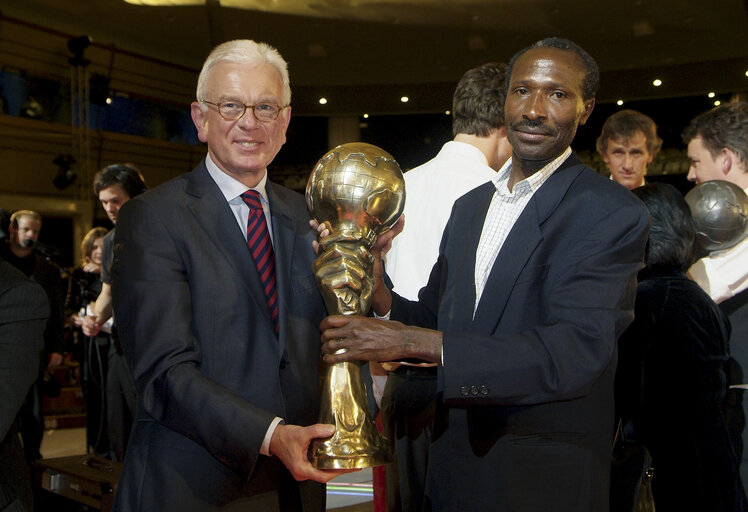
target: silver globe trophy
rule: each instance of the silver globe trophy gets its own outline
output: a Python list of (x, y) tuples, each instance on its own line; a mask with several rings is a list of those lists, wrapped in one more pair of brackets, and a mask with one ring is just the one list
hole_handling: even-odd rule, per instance
[[(380, 234), (391, 228), (402, 214), (405, 201), (404, 179), (400, 167), (391, 155), (376, 146), (363, 143), (348, 143), (336, 147), (322, 157), (311, 174), (306, 189), (306, 201), (312, 216), (321, 224), (326, 223), (331, 233), (321, 244), (318, 257), (314, 264), (314, 273), (329, 314), (366, 315), (370, 309), (374, 282), (372, 257), (369, 250)], [(368, 412), (368, 401), (359, 365), (353, 361), (328, 365), (321, 402), (320, 423), (335, 424), (336, 432), (330, 439), (314, 441), (311, 451), (313, 466), (323, 469), (350, 469), (372, 467), (390, 462), (392, 458), (388, 441), (380, 433)]]
[(699, 184), (686, 194), (685, 199), (692, 213), (697, 232), (696, 241), (700, 248), (708, 252), (728, 249), (742, 240), (748, 233), (748, 195), (737, 185), (727, 181), (715, 180)]

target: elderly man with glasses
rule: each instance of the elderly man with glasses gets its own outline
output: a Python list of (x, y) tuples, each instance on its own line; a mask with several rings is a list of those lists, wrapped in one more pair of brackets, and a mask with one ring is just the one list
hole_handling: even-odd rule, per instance
[(172, 511), (245, 510), (320, 511), (325, 509), (324, 483), (337, 473), (314, 469), (305, 456), (311, 439), (332, 436), (335, 426), (316, 424), (319, 396), (318, 368), (320, 361), (319, 324), (326, 312), (312, 275), (314, 233), (308, 228), (309, 215), (302, 196), (268, 180), (267, 168), (283, 145), (291, 116), (289, 79), (285, 60), (270, 46), (246, 40), (226, 42), (214, 49), (203, 66), (191, 112), (200, 140), (207, 143), (208, 154), (196, 169), (128, 202), (120, 212), (115, 240), (113, 295), (123, 348), (130, 362), (141, 403), (117, 490), (116, 509), (124, 511)]

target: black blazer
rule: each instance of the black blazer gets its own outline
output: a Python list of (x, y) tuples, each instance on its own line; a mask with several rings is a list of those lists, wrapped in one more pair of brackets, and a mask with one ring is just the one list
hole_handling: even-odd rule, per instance
[(29, 472), (15, 426), (15, 419), (32, 383), (37, 379), (44, 340), (43, 336), (49, 313), (48, 299), (43, 288), (30, 280), (6, 261), (0, 259), (0, 398), (0, 465), (0, 510), (18, 510), (31, 509), (31, 494)]
[[(264, 491), (281, 489), (286, 481), (296, 493), (298, 485), (275, 459), (259, 455), (261, 444), (273, 417), (278, 416), (293, 424), (308, 425), (317, 422), (319, 397), (318, 370), (320, 359), (319, 323), (326, 313), (312, 274), (314, 234), (308, 226), (309, 215), (302, 195), (268, 181), (266, 188), (271, 210), (279, 306), (279, 337), (275, 334), (260, 279), (245, 241), (226, 200), (202, 163), (194, 170), (127, 202), (120, 211), (115, 237), (113, 271), (113, 305), (124, 350), (133, 371), (139, 397), (139, 410), (125, 460), (116, 499), (119, 511), (178, 511), (209, 510)], [(301, 492), (309, 492), (305, 510), (324, 508), (324, 486), (306, 481)]]
[(473, 319), (475, 252), (495, 187), (491, 182), (470, 192), (456, 202), (442, 239), (439, 258), (416, 304), (395, 296), (391, 318), (442, 330), (444, 366), (438, 369), (439, 395), (427, 475), (427, 508), (448, 511), (605, 511), (608, 507), (609, 468), (613, 421), (613, 381), (616, 359), (616, 340), (632, 319), (637, 271), (641, 268), (648, 229), (648, 214), (641, 202), (621, 186), (597, 175), (572, 155), (535, 193), (508, 236), (494, 264)]

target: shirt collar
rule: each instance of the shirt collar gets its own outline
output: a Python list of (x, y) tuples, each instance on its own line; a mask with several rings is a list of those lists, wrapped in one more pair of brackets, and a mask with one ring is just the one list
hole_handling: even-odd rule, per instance
[(558, 169), (561, 165), (571, 154), (571, 148), (567, 147), (565, 151), (538, 171), (530, 176), (515, 184), (511, 194), (508, 189), (508, 182), (511, 175), (513, 157), (509, 158), (498, 172), (496, 177), (492, 181), (498, 192), (502, 194), (510, 195), (519, 189), (521, 190), (527, 187), (533, 193), (547, 180), (554, 171)]
[[(241, 194), (247, 191), (248, 187), (224, 172), (216, 165), (208, 154), (206, 156), (205, 163), (209, 174), (216, 184), (228, 203), (237, 200)], [(267, 170), (257, 186), (251, 189), (259, 192), (265, 204), (269, 204), (266, 192), (267, 174)]]

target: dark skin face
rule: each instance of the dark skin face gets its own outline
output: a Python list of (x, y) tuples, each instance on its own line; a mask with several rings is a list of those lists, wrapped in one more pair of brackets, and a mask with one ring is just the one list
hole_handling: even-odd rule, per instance
[(510, 79), (505, 108), (507, 135), (513, 149), (513, 168), (509, 186), (533, 174), (562, 153), (572, 142), (578, 126), (586, 122), (594, 107), (595, 99), (583, 99), (583, 85), (586, 69), (581, 57), (571, 51), (548, 47), (530, 49), (515, 61)]

